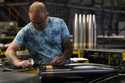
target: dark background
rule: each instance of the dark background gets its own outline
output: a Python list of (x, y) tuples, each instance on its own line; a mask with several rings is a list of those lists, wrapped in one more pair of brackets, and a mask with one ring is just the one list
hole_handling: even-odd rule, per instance
[[(68, 26), (69, 29), (72, 34), (73, 34), (74, 18), (75, 13), (84, 14), (95, 14), (96, 16), (97, 31), (97, 35), (106, 35), (110, 36), (115, 35), (125, 35), (125, 0), (0, 0), (0, 21), (15, 21), (18, 23), (18, 27), (19, 29), (26, 25), (29, 21), (27, 13), (28, 12), (28, 8), (31, 3), (35, 1), (43, 1), (47, 6), (49, 12), (49, 16), (54, 16), (58, 17), (63, 18)], [(122, 41), (122, 44), (124, 41), (122, 40), (121, 39), (120, 42)], [(115, 42), (119, 42), (119, 39), (118, 41)], [(104, 41), (103, 44), (105, 43)], [(107, 42), (110, 43), (112, 42)], [(110, 41), (109, 39), (108, 41)]]

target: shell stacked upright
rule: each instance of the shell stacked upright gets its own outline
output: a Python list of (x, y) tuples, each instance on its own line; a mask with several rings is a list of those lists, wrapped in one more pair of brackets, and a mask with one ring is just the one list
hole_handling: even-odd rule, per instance
[(96, 48), (96, 22), (95, 15), (93, 14), (86, 14), (88, 15), (84, 14), (79, 14), (75, 13), (74, 26), (74, 38), (73, 36), (74, 40), (74, 48), (75, 50), (79, 49), (92, 48)]

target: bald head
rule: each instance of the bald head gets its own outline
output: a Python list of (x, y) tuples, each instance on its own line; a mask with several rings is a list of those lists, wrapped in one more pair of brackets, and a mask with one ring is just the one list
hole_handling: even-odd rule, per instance
[(41, 2), (35, 1), (37, 2), (32, 3), (29, 8), (29, 12), (36, 11), (47, 11), (45, 4)]
[(43, 27), (47, 24), (48, 12), (46, 7), (44, 3), (36, 1), (35, 3), (34, 1), (34, 3), (30, 5), (29, 10), (29, 17), (31, 22), (35, 25), (40, 25), (40, 27), (37, 27), (37, 29), (41, 27)]

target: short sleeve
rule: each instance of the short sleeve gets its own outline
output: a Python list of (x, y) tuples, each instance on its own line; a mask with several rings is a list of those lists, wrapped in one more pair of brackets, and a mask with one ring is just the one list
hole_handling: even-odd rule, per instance
[(23, 27), (17, 34), (14, 40), (16, 43), (16, 44), (20, 45), (24, 45), (25, 43), (24, 39), (25, 35), (25, 31)]
[(62, 40), (64, 40), (70, 37), (70, 33), (66, 24), (63, 19), (61, 22), (61, 30), (62, 36)]

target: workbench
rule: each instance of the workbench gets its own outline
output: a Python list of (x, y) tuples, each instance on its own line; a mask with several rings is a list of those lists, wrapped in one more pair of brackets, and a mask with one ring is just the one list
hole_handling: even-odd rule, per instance
[(12, 70), (14, 71), (0, 71), (0, 83), (40, 83), (39, 77), (37, 73), (33, 72), (20, 72), (16, 71)]

